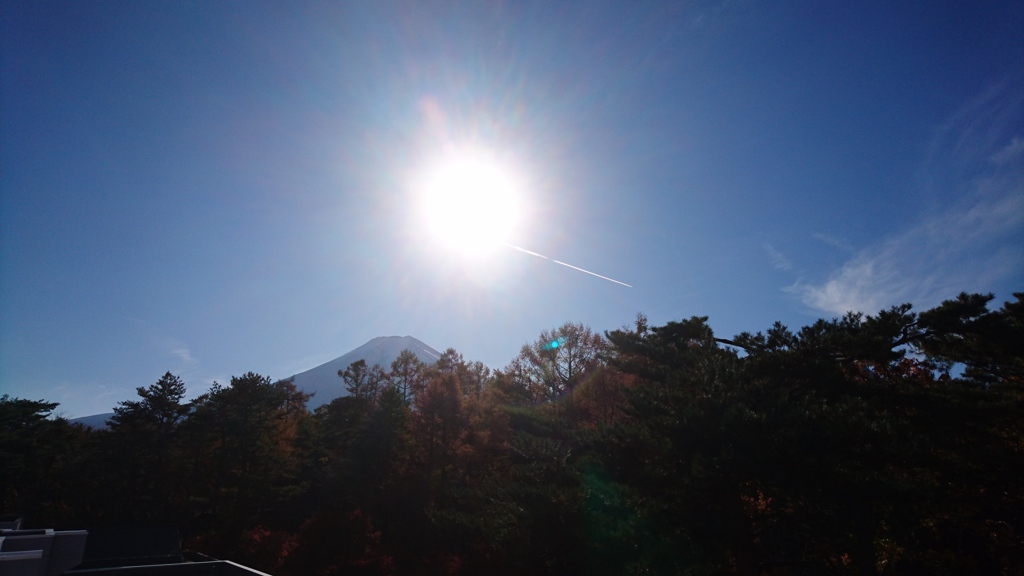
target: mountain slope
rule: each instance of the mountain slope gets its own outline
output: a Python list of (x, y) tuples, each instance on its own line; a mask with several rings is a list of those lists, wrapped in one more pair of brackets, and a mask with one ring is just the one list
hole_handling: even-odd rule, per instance
[(438, 360), (440, 353), (414, 337), (408, 336), (376, 337), (363, 345), (335, 359), (311, 369), (293, 376), (295, 385), (302, 391), (316, 394), (309, 402), (309, 409), (314, 409), (339, 397), (347, 395), (342, 379), (337, 372), (346, 368), (352, 363), (361, 359), (369, 366), (378, 364), (385, 369), (389, 369), (391, 363), (404, 350), (409, 349), (424, 363), (432, 364)]
[(108, 423), (109, 419), (114, 416), (113, 412), (109, 413), (105, 413), (70, 419), (69, 422), (73, 424), (80, 424), (88, 428), (99, 430), (104, 430), (109, 428)]

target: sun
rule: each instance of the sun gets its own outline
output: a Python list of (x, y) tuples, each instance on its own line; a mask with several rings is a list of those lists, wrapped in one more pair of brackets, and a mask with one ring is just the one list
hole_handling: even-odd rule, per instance
[(507, 242), (519, 222), (520, 210), (521, 186), (514, 172), (498, 160), (495, 155), (479, 149), (452, 149), (425, 170), (417, 186), (422, 217), (429, 233), (448, 248), (469, 256), (481, 255)]

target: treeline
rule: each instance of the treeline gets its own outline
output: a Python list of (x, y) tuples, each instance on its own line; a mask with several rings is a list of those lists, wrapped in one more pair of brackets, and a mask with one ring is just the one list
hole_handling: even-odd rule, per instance
[(22, 513), (32, 526), (65, 528), (167, 522), (179, 526), (187, 547), (282, 576), (320, 574), (1024, 574), (1024, 292), (997, 310), (988, 310), (992, 296), (964, 295), (918, 315), (907, 304), (866, 317), (854, 314), (791, 331), (778, 323), (763, 333), (716, 339), (703, 317), (649, 327), (645, 319), (602, 336), (573, 323), (542, 334), (504, 369), (494, 372), (450, 349), (432, 366), (405, 352), (389, 368), (355, 363), (339, 374), (351, 394), (308, 412), (307, 396), (291, 383), (248, 373), (187, 403), (183, 381), (169, 373), (118, 406), (107, 431), (92, 431), (51, 416), (56, 403), (0, 398), (0, 492), (4, 511)]

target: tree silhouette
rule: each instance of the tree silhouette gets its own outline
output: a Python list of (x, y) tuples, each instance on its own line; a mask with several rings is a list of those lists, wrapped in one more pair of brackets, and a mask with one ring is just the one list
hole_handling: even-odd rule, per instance
[(425, 385), (425, 379), (424, 372), (425, 366), (412, 351), (407, 349), (400, 352), (390, 367), (390, 381), (406, 402), (412, 403), (415, 397), (422, 392)]
[(120, 402), (109, 421), (110, 436), (105, 439), (112, 457), (108, 465), (117, 472), (113, 474), (116, 490), (126, 495), (111, 506), (120, 510), (112, 514), (112, 518), (122, 522), (168, 522), (176, 520), (183, 512), (187, 495), (185, 478), (186, 468), (182, 453), (182, 436), (176, 432), (191, 411), (191, 404), (183, 401), (186, 394), (185, 385), (180, 378), (167, 371), (154, 385), (136, 388), (140, 400), (128, 400)]
[(70, 425), (66, 419), (52, 415), (59, 403), (13, 398), (5, 394), (0, 397), (0, 506), (9, 513), (20, 513), (35, 525), (56, 525), (85, 518), (95, 509), (95, 495), (90, 490), (87, 463), (89, 441), (86, 430), (79, 426)]
[(600, 363), (600, 354), (605, 350), (605, 342), (600, 336), (581, 324), (567, 323), (556, 329), (542, 332), (538, 340), (522, 347), (518, 361), (507, 370), (521, 380), (520, 385), (529, 390), (535, 390), (543, 398), (551, 402), (564, 399), (571, 418), (573, 414), (574, 391), (585, 379), (595, 371)]
[(210, 391), (196, 400), (195, 414), (189, 419), (192, 447), (191, 457), (195, 463), (195, 477), (200, 484), (195, 491), (209, 498), (206, 510), (220, 516), (226, 526), (246, 526), (267, 514), (286, 497), (288, 484), (295, 482), (294, 474), (298, 466), (297, 441), (301, 421), (309, 415), (305, 405), (310, 396), (298, 390), (290, 380), (271, 382), (270, 378), (250, 372), (238, 377), (232, 377), (229, 387), (214, 384)]
[(308, 414), (304, 394), (292, 384), (248, 372), (188, 403), (182, 381), (170, 373), (118, 406), (109, 431), (90, 431), (53, 416), (54, 403), (0, 397), (0, 493), (5, 507), (54, 526), (145, 521), (175, 521), (193, 548), (279, 573), (550, 574), (1019, 574), (1024, 564), (1024, 491), (1020, 484), (1024, 423), (1021, 413), (1021, 296), (991, 311), (992, 296), (964, 294), (918, 314), (909, 305), (815, 322), (793, 331), (778, 322), (762, 332), (717, 338), (704, 316), (652, 326), (640, 315), (634, 325), (599, 337), (577, 323), (546, 332), (497, 373), (449, 348), (435, 365), (424, 365), (406, 350), (387, 372), (358, 361), (339, 373), (350, 393)]

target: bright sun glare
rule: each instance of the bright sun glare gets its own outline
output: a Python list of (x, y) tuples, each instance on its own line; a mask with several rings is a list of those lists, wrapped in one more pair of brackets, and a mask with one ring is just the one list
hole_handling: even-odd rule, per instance
[(508, 241), (518, 222), (520, 188), (513, 173), (491, 155), (479, 150), (456, 150), (450, 152), (426, 171), (418, 186), (423, 215), (428, 229), (438, 239), (450, 248), (470, 256), (480, 255)]

